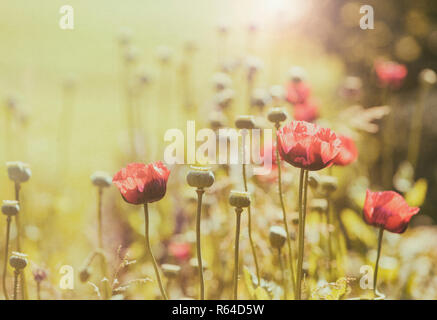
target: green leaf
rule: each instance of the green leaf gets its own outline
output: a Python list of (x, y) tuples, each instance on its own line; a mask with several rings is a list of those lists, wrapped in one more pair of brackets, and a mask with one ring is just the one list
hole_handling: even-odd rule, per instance
[(410, 190), (405, 194), (405, 198), (407, 202), (410, 206), (420, 207), (424, 202), (426, 197), (427, 189), (427, 180), (422, 178), (417, 181), (414, 185), (411, 190)]

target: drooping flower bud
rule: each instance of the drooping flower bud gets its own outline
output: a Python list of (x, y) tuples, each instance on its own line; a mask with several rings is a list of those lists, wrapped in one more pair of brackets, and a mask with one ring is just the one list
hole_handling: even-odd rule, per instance
[(178, 275), (181, 269), (181, 267), (177, 265), (171, 264), (162, 264), (161, 267), (162, 270), (164, 275), (168, 278), (176, 278)]
[(91, 180), (93, 184), (94, 185), (98, 187), (103, 188), (110, 187), (112, 183), (112, 178), (108, 173), (101, 171), (95, 171), (91, 176)]
[(278, 123), (282, 122), (286, 120), (288, 116), (287, 113), (284, 108), (278, 107), (274, 107), (269, 111), (267, 116), (269, 121), (274, 123)]
[(330, 176), (322, 176), (321, 179), (320, 183), (322, 191), (327, 194), (329, 194), (337, 190), (338, 184), (338, 180), (336, 177)]
[(17, 183), (21, 183), (25, 182), (29, 180), (31, 176), (31, 171), (28, 165), (22, 162), (16, 161), (14, 162), (7, 162), (6, 165), (9, 178), (11, 180)]
[(419, 80), (422, 84), (431, 86), (435, 84), (437, 81), (437, 76), (435, 72), (431, 69), (427, 69), (429, 68), (422, 70), (419, 75)]
[(4, 214), (7, 216), (14, 216), (18, 214), (20, 210), (19, 204), (17, 201), (9, 200), (4, 200), (1, 209), (3, 214)]
[(214, 175), (212, 171), (208, 168), (196, 167), (192, 166), (190, 171), (188, 172), (187, 177), (187, 182), (191, 187), (195, 187), (201, 189), (209, 187), (214, 183)]
[(321, 213), (326, 212), (328, 205), (328, 204), (327, 200), (322, 198), (320, 199), (315, 198), (317, 199), (312, 199), (310, 206), (311, 210), (314, 211)]
[(249, 115), (241, 115), (240, 117), (239, 115), (235, 121), (235, 126), (239, 129), (250, 129), (248, 130), (255, 128), (255, 124), (254, 117)]
[(15, 269), (19, 271), (23, 269), (27, 266), (28, 262), (27, 259), (27, 255), (22, 253), (16, 252), (12, 252), (12, 254), (9, 260), (10, 265)]
[(237, 208), (244, 208), (249, 207), (249, 206), (251, 202), (250, 198), (250, 194), (248, 192), (232, 191), (230, 192), (229, 201), (230, 205)]
[(269, 237), (270, 243), (273, 248), (281, 249), (282, 248), (286, 241), (287, 237), (286, 231), (282, 227), (278, 226), (272, 226), (270, 229), (269, 233)]

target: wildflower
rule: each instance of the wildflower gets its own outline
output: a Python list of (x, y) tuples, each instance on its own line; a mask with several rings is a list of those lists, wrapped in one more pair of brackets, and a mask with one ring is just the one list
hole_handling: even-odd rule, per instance
[(190, 243), (184, 242), (171, 242), (168, 247), (169, 252), (171, 256), (175, 257), (177, 260), (184, 261), (188, 259), (190, 255), (191, 247)]
[(287, 85), (286, 90), (286, 100), (290, 103), (295, 105), (298, 104), (302, 104), (306, 103), (309, 97), (310, 97), (311, 91), (310, 87), (304, 82), (302, 81), (298, 81), (300, 82), (291, 82)]
[(345, 166), (350, 164), (354, 162), (358, 157), (358, 151), (356, 146), (354, 140), (346, 136), (340, 135), (339, 138), (342, 142), (339, 153), (338, 154), (334, 160), (334, 165)]
[(407, 229), (410, 219), (419, 212), (420, 209), (416, 207), (410, 207), (401, 195), (393, 191), (374, 192), (367, 190), (363, 211), (364, 215), (364, 219), (368, 224), (379, 227), (394, 233), (402, 233)]
[(310, 101), (306, 101), (305, 103), (299, 104), (294, 105), (294, 120), (312, 122), (316, 120), (319, 116), (319, 109), (317, 105), (314, 102)]
[(277, 132), (278, 140), (278, 146), (279, 152), (283, 160), (296, 167), (312, 171), (316, 171), (332, 165), (333, 161), (340, 151), (341, 141), (333, 131), (326, 128), (322, 128), (317, 125), (302, 121), (293, 121), (282, 128)]
[(377, 61), (375, 64), (375, 69), (379, 82), (382, 87), (399, 88), (402, 84), (403, 80), (406, 78), (408, 71), (405, 65), (399, 64), (395, 62), (391, 61)]
[(43, 281), (47, 278), (47, 274), (46, 270), (45, 270), (41, 268), (38, 268), (33, 271), (33, 275), (34, 279), (37, 283)]
[(163, 198), (166, 192), (166, 187), (170, 171), (161, 161), (158, 161), (147, 165), (140, 163), (132, 163), (115, 174), (112, 181), (116, 185), (125, 201), (132, 204), (137, 204), (151, 203), (159, 200)]

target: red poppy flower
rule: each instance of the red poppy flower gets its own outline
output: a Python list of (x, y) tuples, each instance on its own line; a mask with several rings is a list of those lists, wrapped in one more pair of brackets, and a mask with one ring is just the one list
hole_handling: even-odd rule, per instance
[(132, 204), (141, 204), (154, 202), (163, 198), (166, 192), (166, 187), (170, 171), (161, 161), (158, 161), (147, 165), (142, 163), (132, 163), (127, 165), (127, 167), (122, 169), (116, 173), (112, 180), (119, 190), (124, 200)]
[(295, 82), (297, 81), (293, 81), (288, 84), (288, 85), (286, 89), (286, 98), (288, 102), (295, 105), (299, 104), (303, 104), (306, 103), (311, 93), (311, 89), (310, 88), (305, 82), (301, 81)]
[(299, 121), (303, 121), (312, 122), (318, 118), (319, 114), (318, 110), (318, 106), (312, 102), (308, 101), (306, 103), (302, 104), (298, 104), (294, 106), (294, 119)]
[(351, 138), (344, 136), (339, 136), (340, 141), (341, 139), (342, 144), (340, 148), (340, 151), (335, 159), (333, 163), (340, 166), (344, 166), (348, 165), (352, 163), (357, 159), (358, 155), (358, 151), (356, 147), (355, 142)]
[(399, 64), (395, 62), (389, 61), (377, 61), (375, 64), (375, 69), (380, 85), (383, 87), (399, 88), (402, 84), (403, 81), (407, 75), (408, 71), (405, 65)]
[(341, 141), (332, 130), (326, 128), (322, 128), (315, 124), (302, 121), (293, 121), (282, 128), (277, 132), (278, 138), (278, 144), (279, 152), (283, 160), (296, 167), (314, 171), (330, 166), (340, 150)]
[(185, 242), (171, 242), (168, 248), (170, 255), (174, 257), (179, 260), (185, 260), (189, 258), (190, 254), (191, 246), (189, 243)]
[(406, 229), (411, 218), (421, 210), (416, 207), (410, 207), (402, 196), (394, 191), (374, 192), (367, 190), (366, 197), (363, 210), (364, 214), (364, 220), (369, 224), (378, 227), (383, 227), (384, 229), (394, 233), (403, 233)]

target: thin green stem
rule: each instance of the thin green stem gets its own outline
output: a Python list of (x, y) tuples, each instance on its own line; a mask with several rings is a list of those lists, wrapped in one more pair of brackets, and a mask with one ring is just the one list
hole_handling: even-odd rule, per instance
[(144, 204), (145, 224), (145, 235), (146, 247), (150, 256), (151, 257), (156, 276), (159, 286), (161, 293), (165, 300), (169, 300), (163, 286), (158, 266), (152, 251), (150, 243), (149, 232), (149, 221), (148, 204), (146, 203)]
[[(249, 240), (251, 247), (252, 252), (255, 265), (258, 284), (259, 285), (261, 284), (261, 280), (259, 266), (257, 257), (256, 252), (256, 248), (252, 238), (252, 231), (251, 210), (251, 206), (249, 206), (248, 209), (248, 234)], [(245, 156), (245, 139), (243, 135), (242, 147), (243, 149), (243, 157), (242, 172), (245, 192), (248, 192), (248, 188), (246, 171)]]
[(200, 300), (204, 300), (205, 298), (204, 289), (204, 285), (203, 266), (201, 252), (201, 234), (200, 230), (201, 226), (201, 215), (202, 197), (204, 193), (204, 189), (198, 189), (196, 190), (198, 197), (198, 202), (196, 220), (196, 242), (197, 252), (198, 270), (199, 274), (200, 296)]
[[(16, 241), (17, 251), (21, 253), (21, 228), (20, 217), (20, 213), (15, 214), (15, 220), (17, 233), (16, 237), (17, 237)], [(23, 300), (27, 300), (28, 298), (27, 284), (25, 275), (24, 271), (20, 273), (22, 290), (22, 296)], [(20, 207), (21, 206), (20, 199), (20, 194), (21, 186), (19, 182), (15, 182), (15, 197), (16, 201), (20, 203)]]
[[(292, 284), (295, 291), (295, 297), (296, 295), (296, 283), (294, 271), (294, 257), (292, 247), (291, 240), (288, 227), (287, 219), (287, 215), (285, 207), (285, 203), (283, 198), (282, 185), (282, 176), (280, 158), (278, 147), (276, 148), (276, 159), (278, 171), (278, 190), (282, 212), (283, 218), (283, 222), (287, 237), (288, 257), (288, 263), (291, 275)], [(280, 124), (279, 125), (279, 121), (276, 125), (276, 132), (279, 128)], [(278, 137), (276, 133), (276, 145), (278, 146)]]
[(300, 177), (299, 190), (299, 223), (298, 246), (298, 257), (297, 280), (297, 290), (296, 299), (301, 301), (302, 291), (303, 265), (304, 252), (305, 228), (306, 209), (307, 203), (308, 172), (304, 169), (301, 169)]
[(6, 239), (5, 244), (5, 250), (4, 262), (2, 278), (2, 282), (3, 292), (6, 300), (9, 300), (9, 296), (7, 292), (6, 283), (7, 267), (8, 255), (9, 243), (10, 233), (11, 217), (7, 215)]
[(37, 300), (41, 300), (41, 288), (40, 281), (38, 281), (36, 282), (37, 288)]
[(279, 264), (280, 264), (282, 279), (282, 284), (284, 292), (284, 299), (287, 300), (288, 298), (288, 290), (287, 281), (285, 273), (285, 269), (280, 248), (277, 249)]
[(18, 298), (19, 279), (20, 273), (18, 270), (15, 270), (14, 273), (14, 287), (13, 296), (13, 300), (17, 300)]
[(239, 260), (239, 242), (240, 232), (241, 214), (243, 210), (242, 208), (235, 208), (236, 216), (236, 227), (235, 246), (235, 250), (234, 259), (235, 263), (234, 268), (234, 273), (233, 286), (234, 290), (233, 299), (237, 301), (238, 295), (238, 282)]
[(376, 259), (374, 274), (373, 285), (374, 294), (376, 297), (377, 287), (377, 279), (379, 263), (382, 245), (382, 242), (384, 229), (382, 226), (379, 231), (378, 242), (377, 256)]

